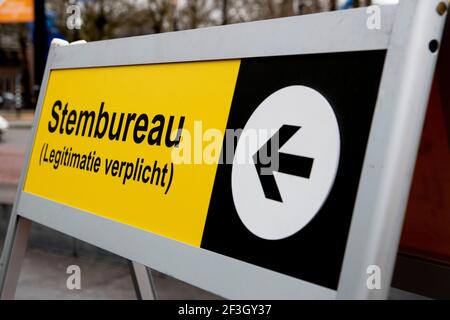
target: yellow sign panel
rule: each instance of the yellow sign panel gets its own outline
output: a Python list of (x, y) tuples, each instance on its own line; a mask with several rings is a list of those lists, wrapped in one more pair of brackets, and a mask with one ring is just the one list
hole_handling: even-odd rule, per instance
[(0, 0), (0, 23), (19, 23), (34, 22), (34, 4), (33, 0)]
[[(230, 61), (204, 62), (59, 70), (51, 72), (38, 126), (26, 179), (24, 191), (39, 196), (198, 247), (201, 241), (216, 171), (217, 163), (178, 163), (173, 161), (173, 153), (201, 123), (202, 131), (210, 129), (224, 133), (240, 65), (238, 60)], [(223, 133), (217, 141), (221, 146)]]

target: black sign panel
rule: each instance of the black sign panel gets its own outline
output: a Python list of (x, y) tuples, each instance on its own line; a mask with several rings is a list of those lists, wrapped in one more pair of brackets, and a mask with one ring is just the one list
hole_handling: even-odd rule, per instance
[[(329, 102), (337, 120), (339, 131), (339, 153), (335, 177), (323, 202), (309, 223), (293, 234), (279, 239), (266, 239), (251, 232), (240, 217), (232, 191), (232, 164), (223, 164), (218, 167), (201, 246), (206, 249), (332, 289), (337, 289), (342, 264), (356, 196), (380, 83), (386, 51), (375, 51), (336, 53), (242, 59), (227, 128), (232, 129), (243, 129), (254, 112), (269, 96), (284, 88), (299, 86), (309, 88), (319, 93)], [(275, 134), (279, 135), (280, 164), (273, 175), (260, 175), (261, 190), (248, 190), (250, 209), (254, 193), (259, 191), (271, 206), (287, 204), (279, 175), (284, 175), (284, 179), (309, 179), (312, 184), (320, 169), (319, 160), (308, 154), (294, 154), (283, 150), (284, 144), (288, 145), (295, 135), (305, 145), (312, 145), (326, 128), (316, 124), (316, 137), (306, 135), (308, 123), (293, 124), (288, 119)], [(255, 170), (259, 170), (258, 153), (254, 153)], [(274, 118), (279, 116), (276, 106), (271, 112)], [(280, 218), (285, 213), (280, 209)], [(256, 217), (259, 212), (252, 212)], [(306, 102), (298, 101), (299, 105)]]

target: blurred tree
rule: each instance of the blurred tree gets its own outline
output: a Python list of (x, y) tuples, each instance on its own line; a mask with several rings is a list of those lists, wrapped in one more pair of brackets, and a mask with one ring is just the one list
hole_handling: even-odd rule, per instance
[(228, 22), (228, 0), (222, 0), (222, 19), (221, 23), (222, 25), (226, 25)]
[[(81, 39), (92, 41), (121, 37), (188, 29), (216, 25), (220, 25), (289, 16), (300, 14), (307, 14), (330, 10), (338, 10), (340, 0), (45, 0), (46, 9), (54, 12), (56, 26), (65, 39), (70, 42)], [(0, 25), (0, 57), (2, 57), (2, 43), (6, 43), (10, 39), (14, 39), (15, 49), (21, 58), (22, 72), (22, 87), (29, 88), (32, 84), (30, 79), (31, 71), (26, 57), (26, 53), (31, 41), (27, 35), (25, 25)], [(82, 23), (80, 29), (70, 29), (66, 22), (72, 12), (67, 12), (69, 6), (74, 4), (80, 6), (81, 19)], [(348, 0), (356, 7), (363, 5), (368, 6), (372, 5), (372, 0)], [(28, 90), (22, 100), (28, 105), (31, 99)], [(40, 71), (34, 74), (39, 79)], [(46, 61), (42, 57), (39, 61)]]
[(330, 0), (330, 11), (334, 11), (337, 10), (338, 6), (337, 8), (337, 0)]
[(177, 2), (170, 0), (148, 0), (148, 4), (147, 11), (149, 20), (153, 33), (157, 33), (169, 31), (173, 31), (175, 29), (174, 26), (176, 26), (174, 10), (175, 10)]
[[(126, 32), (120, 32), (120, 30), (135, 26), (133, 22), (133, 14), (140, 9), (137, 5), (138, 1), (134, 0), (85, 0), (81, 1), (61, 0), (46, 0), (48, 9), (54, 11), (57, 18), (55, 22), (60, 32), (69, 42), (80, 39), (88, 41), (101, 40), (126, 35)], [(65, 10), (73, 3), (80, 6), (81, 10), (81, 16), (82, 24), (80, 30), (67, 28), (67, 19), (71, 13)]]
[(190, 29), (207, 26), (214, 25), (223, 24), (223, 17), (214, 17), (214, 10), (217, 13), (222, 10), (222, 16), (224, 10), (223, 6), (225, 5), (225, 11), (227, 8), (227, 1), (222, 1), (222, 7), (217, 7), (213, 1), (207, 0), (185, 0), (183, 5), (178, 6), (180, 27), (182, 29)]
[(128, 23), (129, 19), (126, 18), (133, 12), (133, 6), (131, 1), (117, 0), (96, 0), (94, 1), (84, 1), (82, 4), (82, 26), (79, 33), (81, 38), (88, 41), (108, 39), (117, 37), (117, 30)]
[(34, 46), (34, 83), (39, 86), (43, 77), (49, 46), (49, 39), (47, 25), (47, 19), (44, 5), (44, 1), (34, 1), (34, 30), (33, 34)]
[[(187, 29), (215, 25), (219, 25), (290, 16), (298, 14), (308, 14), (328, 10), (338, 10), (338, 0), (46, 0), (48, 7), (56, 12), (57, 19), (56, 23), (62, 33), (68, 41), (82, 39), (90, 41), (120, 37)], [(69, 4), (74, 2), (81, 6), (82, 20), (82, 26), (80, 30), (69, 30), (66, 25), (68, 15), (66, 11)], [(372, 0), (352, 0), (355, 6), (372, 4)]]
[(22, 88), (22, 104), (21, 108), (25, 108), (28, 109), (33, 107), (32, 92), (32, 85), (33, 81), (31, 78), (31, 64), (29, 60), (28, 49), (30, 43), (29, 40), (29, 30), (25, 24), (18, 24), (18, 41), (20, 45), (21, 58), (22, 62), (21, 66), (22, 70), (21, 84)]
[(361, 4), (364, 6), (371, 6), (372, 4), (372, 0), (353, 0), (353, 7), (356, 8), (361, 6)]

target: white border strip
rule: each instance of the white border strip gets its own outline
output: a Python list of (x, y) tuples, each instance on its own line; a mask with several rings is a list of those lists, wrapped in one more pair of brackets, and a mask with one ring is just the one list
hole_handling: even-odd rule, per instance
[(335, 299), (336, 291), (325, 288), (244, 262), (209, 251), (191, 246), (172, 240), (74, 208), (53, 202), (43, 198), (22, 191), (21, 201), (17, 211), (24, 217), (119, 255), (148, 266), (161, 272), (222, 296), (233, 299)]
[(366, 8), (301, 16), (206, 28), (95, 42), (73, 46), (58, 47), (55, 51), (55, 56), (51, 68), (56, 69), (161, 63), (168, 63), (188, 61), (202, 61), (284, 55), (371, 50), (387, 49), (395, 18), (397, 6), (382, 6), (381, 11), (381, 30), (368, 30), (367, 21), (370, 16), (367, 12)]
[[(430, 52), (429, 43), (434, 40), (441, 41), (447, 15), (440, 16), (436, 9), (441, 0), (402, 0), (390, 43), (385, 65), (371, 132), (369, 140), (356, 202), (338, 290), (338, 298), (347, 299), (387, 299), (396, 259), (407, 204), (425, 117), (438, 54)], [(381, 272), (381, 290), (370, 290), (367, 286), (368, 266), (377, 266)]]

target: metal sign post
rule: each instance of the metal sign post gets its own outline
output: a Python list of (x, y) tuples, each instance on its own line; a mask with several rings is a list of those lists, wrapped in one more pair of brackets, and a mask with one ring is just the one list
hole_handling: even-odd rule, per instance
[[(2, 298), (13, 298), (31, 220), (112, 252), (139, 264), (134, 267), (134, 281), (141, 284), (140, 297), (154, 297), (146, 266), (227, 298), (276, 299), (381, 299), (387, 298), (438, 51), (447, 14), (445, 2), (408, 0), (397, 6), (376, 7), (352, 10), (76, 45), (53, 45), (50, 51), (33, 128), (33, 139), (28, 150), (2, 256), (1, 284)], [(221, 158), (229, 155), (226, 132), (240, 130), (242, 134), (233, 148), (230, 162), (220, 163), (178, 163), (174, 159), (190, 140), (188, 134), (198, 129), (206, 132), (209, 140), (218, 132)], [(264, 130), (271, 133), (249, 147), (243, 137)], [(380, 288), (371, 288), (368, 284), (370, 270), (380, 270)], [(279, 163), (272, 167), (264, 159), (265, 152), (272, 144)], [(248, 162), (240, 163), (240, 156), (247, 157)]]

